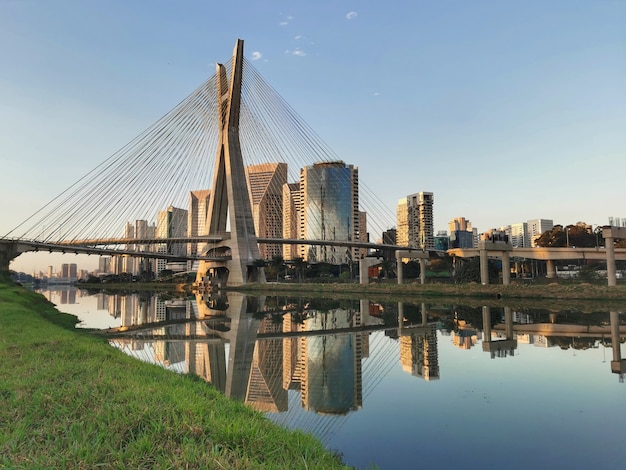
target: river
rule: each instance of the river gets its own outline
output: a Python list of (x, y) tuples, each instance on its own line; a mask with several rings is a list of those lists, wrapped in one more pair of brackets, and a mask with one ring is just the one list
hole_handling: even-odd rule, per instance
[(93, 293), (69, 287), (40, 291), (62, 311), (78, 316), (78, 328), (113, 329), (111, 345), (141, 360), (155, 363), (179, 373), (195, 373), (233, 399), (244, 401), (281, 425), (311, 433), (342, 456), (346, 464), (361, 468), (375, 464), (380, 469), (411, 468), (578, 468), (623, 468), (626, 419), (626, 388), (620, 343), (626, 339), (625, 315), (587, 306), (565, 310), (495, 306), (471, 307), (446, 303), (374, 302), (367, 299), (345, 300), (277, 296), (253, 297), (231, 292), (224, 296), (178, 298), (170, 295)]

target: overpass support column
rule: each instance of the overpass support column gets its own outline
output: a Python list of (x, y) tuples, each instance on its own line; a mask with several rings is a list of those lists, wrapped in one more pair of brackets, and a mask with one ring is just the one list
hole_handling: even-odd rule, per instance
[(8, 273), (10, 270), (9, 266), (11, 261), (19, 255), (20, 253), (14, 243), (0, 243), (0, 273)]
[(546, 260), (547, 266), (547, 278), (552, 279), (556, 277), (556, 272), (554, 260)]
[(397, 266), (397, 273), (398, 285), (403, 284), (403, 265), (401, 255), (399, 252), (396, 252)]
[(509, 252), (505, 251), (502, 254), (502, 273), (503, 285), (509, 285), (510, 283), (510, 272), (511, 274), (510, 259)]
[(419, 259), (420, 271), (420, 282), (422, 285), (425, 284), (426, 276), (426, 261), (423, 257)]
[(483, 332), (483, 341), (491, 342), (491, 312), (489, 306), (482, 306)]
[(480, 249), (480, 267), (481, 285), (489, 285), (488, 260), (488, 253), (486, 247), (482, 246)]
[(365, 285), (369, 284), (369, 274), (368, 270), (369, 266), (367, 262), (366, 263), (365, 258), (361, 258), (360, 260), (359, 258), (359, 282), (361, 285)]
[(608, 287), (616, 286), (616, 267), (615, 258), (614, 237), (605, 238), (605, 242), (607, 258), (607, 269)]
[(513, 325), (512, 311), (511, 307), (504, 307), (505, 321), (505, 327), (506, 339), (508, 340), (512, 340), (514, 332)]

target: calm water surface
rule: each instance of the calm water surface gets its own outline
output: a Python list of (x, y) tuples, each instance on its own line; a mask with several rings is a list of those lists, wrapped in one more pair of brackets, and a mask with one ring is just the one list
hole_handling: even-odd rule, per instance
[(313, 433), (329, 447), (341, 453), (346, 463), (360, 468), (375, 464), (380, 468), (626, 468), (626, 385), (623, 380), (620, 345), (626, 338), (624, 314), (592, 309), (560, 311), (541, 309), (422, 304), (278, 297), (248, 297), (230, 292), (227, 297), (179, 299), (146, 295), (93, 294), (68, 288), (41, 292), (63, 311), (77, 315), (83, 328), (116, 328), (124, 334), (111, 339), (112, 345), (141, 360), (157, 363), (174, 371), (196, 373), (232, 398), (247, 402), (281, 425)]

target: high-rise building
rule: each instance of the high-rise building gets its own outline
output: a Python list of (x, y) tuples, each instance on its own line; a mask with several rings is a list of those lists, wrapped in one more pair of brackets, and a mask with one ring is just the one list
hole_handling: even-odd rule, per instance
[(400, 360), (403, 370), (415, 376), (423, 378), (425, 380), (439, 380), (440, 374), (438, 360), (438, 355), (437, 334), (435, 326), (431, 325), (426, 331), (400, 336)]
[[(287, 183), (283, 185), (283, 228), (282, 237), (285, 239), (298, 239), (299, 216), (301, 208), (300, 183)], [(286, 243), (283, 247), (283, 258), (286, 260), (293, 260), (299, 256), (298, 246)]]
[[(170, 206), (164, 211), (158, 212), (156, 231), (156, 238), (167, 238), (186, 237), (188, 230), (187, 226), (188, 222), (188, 210), (177, 208)], [(159, 253), (165, 253), (173, 255), (185, 256), (187, 251), (186, 243), (173, 242), (169, 241), (156, 246)], [(167, 267), (167, 261), (163, 259), (157, 260), (157, 274)]]
[(535, 247), (535, 239), (539, 236), (544, 232), (548, 230), (552, 230), (554, 226), (553, 220), (547, 219), (535, 219), (527, 221), (528, 232), (528, 236), (530, 241), (530, 246)]
[[(357, 240), (360, 242), (365, 243), (369, 242), (369, 234), (366, 229), (367, 225), (367, 212), (363, 211), (359, 211), (359, 228), (357, 236)], [(366, 257), (369, 251), (365, 248), (359, 248), (358, 251), (358, 258), (362, 259)]]
[[(191, 237), (206, 235), (208, 231), (207, 222), (210, 197), (211, 197), (211, 190), (198, 190), (189, 192), (188, 223), (188, 235)], [(200, 254), (205, 251), (206, 243), (190, 243), (188, 247), (188, 254), (193, 255)]]
[(507, 231), (507, 234), (510, 242), (513, 247), (530, 247), (530, 241), (527, 223), (514, 223), (516, 224), (511, 224)]
[[(358, 206), (359, 199), (358, 186), (358, 168), (351, 165), (347, 165), (342, 161), (316, 163), (301, 169), (300, 180), (301, 204), (299, 231), (299, 238), (309, 240), (327, 240), (354, 241), (360, 239), (360, 216)], [(326, 262), (334, 264), (346, 263), (359, 258), (359, 248), (350, 249), (322, 245), (318, 246), (300, 246), (300, 256), (307, 262)]]
[(478, 245), (478, 236), (477, 229), (472, 227), (471, 222), (463, 217), (458, 217), (449, 221), (449, 232), (450, 236), (449, 245), (450, 248), (476, 248)]
[(449, 249), (450, 245), (450, 238), (446, 231), (438, 231), (434, 238), (434, 244), (436, 250), (445, 251)]
[[(262, 238), (283, 238), (283, 185), (287, 183), (287, 163), (265, 163), (247, 166), (245, 170), (256, 236)], [(282, 244), (259, 244), (259, 253), (262, 259), (271, 259), (276, 256), (282, 256)]]
[(433, 217), (434, 195), (430, 192), (421, 192), (406, 196), (398, 201), (397, 210), (397, 239), (398, 245), (426, 249), (434, 249), (434, 225)]

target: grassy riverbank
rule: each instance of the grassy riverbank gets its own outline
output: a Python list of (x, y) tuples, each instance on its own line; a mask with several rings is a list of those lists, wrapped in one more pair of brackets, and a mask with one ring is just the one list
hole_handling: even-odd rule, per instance
[(60, 313), (40, 295), (0, 280), (0, 433), (0, 468), (227, 468), (231, 469), (264, 468), (344, 468), (338, 458), (325, 450), (317, 440), (302, 433), (283, 430), (249, 407), (226, 398), (200, 379), (172, 373), (158, 366), (140, 362), (113, 348), (104, 340), (74, 328), (75, 317)]
[(256, 284), (252, 283), (229, 289), (240, 291), (252, 292), (259, 291), (275, 293), (299, 293), (320, 294), (326, 296), (330, 294), (357, 294), (405, 296), (415, 298), (438, 298), (513, 299), (568, 299), (601, 301), (605, 300), (618, 299), (626, 300), (626, 285), (620, 285), (613, 287), (608, 287), (605, 283), (569, 282), (557, 282), (530, 284), (515, 283), (505, 286), (500, 284), (482, 285), (474, 283), (464, 284), (436, 283), (428, 283), (423, 285), (418, 282), (407, 283), (402, 285), (391, 282), (363, 285), (352, 283), (276, 283)]

